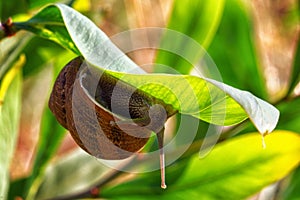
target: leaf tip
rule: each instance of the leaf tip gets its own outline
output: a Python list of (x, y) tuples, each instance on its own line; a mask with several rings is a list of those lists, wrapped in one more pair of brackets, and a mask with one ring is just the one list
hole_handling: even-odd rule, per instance
[(265, 149), (266, 149), (265, 135), (263, 135), (261, 136), (262, 140), (262, 148)]

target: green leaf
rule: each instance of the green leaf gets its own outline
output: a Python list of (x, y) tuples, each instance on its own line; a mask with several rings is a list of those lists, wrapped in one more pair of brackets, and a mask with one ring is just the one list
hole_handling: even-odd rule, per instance
[[(188, 74), (194, 65), (198, 64), (199, 61), (203, 55), (202, 49), (195, 53), (195, 44), (200, 45), (204, 48), (207, 48), (210, 44), (218, 27), (223, 12), (224, 0), (213, 0), (208, 2), (191, 0), (182, 1), (176, 0), (173, 4), (172, 12), (169, 20), (167, 28), (182, 33), (185, 37), (174, 38), (174, 32), (166, 32), (162, 40), (162, 49), (166, 46), (172, 46), (172, 50), (176, 51), (176, 55), (169, 52), (159, 50), (157, 54), (156, 63), (157, 63), (169, 66), (183, 74)], [(154, 71), (157, 72), (166, 72), (166, 68), (161, 69), (159, 66), (155, 66)], [(195, 57), (195, 54), (201, 53)], [(184, 60), (187, 59), (189, 63)]]
[[(189, 114), (209, 122), (217, 124), (226, 125), (237, 123), (245, 119), (248, 114), (258, 129), (262, 133), (271, 132), (276, 125), (279, 115), (278, 111), (268, 104), (248, 93), (243, 92), (212, 80), (189, 76), (151, 75), (133, 75), (129, 74), (121, 79), (136, 87), (142, 84), (149, 83), (147, 87), (139, 88), (151, 95), (164, 100), (166, 104), (170, 104), (184, 114)], [(66, 6), (62, 5), (57, 5), (61, 11), (64, 22), (75, 44), (88, 62), (106, 69), (111, 69), (115, 71), (129, 72), (138, 69), (136, 65), (109, 41), (108, 37), (87, 18)], [(181, 106), (175, 100), (181, 93), (180, 100)], [(224, 122), (224, 110), (226, 104), (226, 118)], [(196, 102), (190, 99), (194, 96), (194, 92), (196, 96)], [(199, 112), (199, 108), (197, 102), (203, 110), (203, 113)], [(210, 106), (213, 102), (221, 106)], [(170, 94), (175, 92), (176, 96)], [(240, 103), (244, 109), (241, 109)], [(214, 112), (212, 117), (212, 108)], [(160, 91), (157, 93), (154, 91)], [(226, 92), (226, 94), (222, 90)]]
[[(170, 104), (182, 113), (194, 116), (208, 122), (223, 125), (230, 125), (243, 121), (248, 115), (262, 134), (272, 131), (276, 125), (279, 115), (278, 111), (268, 104), (248, 93), (233, 88), (209, 79), (200, 78), (191, 76), (150, 75), (128, 75), (126, 80), (121, 78), (137, 88), (142, 80), (149, 84), (141, 89), (151, 95), (163, 100), (166, 104)], [(50, 39), (55, 40), (67, 48), (72, 49), (76, 47), (87, 61), (96, 66), (106, 69), (116, 71), (141, 73), (141, 69), (119, 50), (97, 26), (87, 18), (69, 7), (61, 4), (47, 7), (27, 22), (21, 24), (33, 26), (33, 32), (41, 36), (45, 36)], [(44, 33), (53, 27), (58, 27), (60, 34), (62, 30), (66, 33), (57, 35), (53, 34), (45, 35)]]
[(207, 122), (220, 125), (231, 125), (243, 121), (248, 115), (261, 134), (270, 133), (276, 126), (279, 116), (279, 112), (273, 106), (245, 91), (239, 90), (219, 82), (209, 79), (186, 75), (147, 74), (143, 75), (127, 74), (123, 73), (109, 72), (111, 74), (153, 96), (164, 101), (165, 104), (172, 105), (174, 109), (183, 114), (187, 114), (195, 117)]
[(110, 41), (108, 37), (91, 21), (86, 17), (69, 7), (62, 4), (57, 4), (55, 5), (51, 5), (45, 8), (28, 21), (24, 22), (15, 23), (15, 26), (19, 29), (30, 31), (40, 36), (54, 41), (77, 54), (82, 55), (91, 63), (100, 65), (105, 68), (120, 71), (124, 71), (141, 70), (137, 66), (114, 45)]
[[(6, 90), (4, 101), (0, 103), (0, 153), (1, 151), (0, 160), (0, 198), (6, 199), (9, 183), (9, 174), (10, 164), (14, 151), (18, 132), (19, 124), (19, 119), (21, 111), (21, 88), (22, 82), (21, 73), (17, 71), (17, 74), (13, 75), (12, 80), (9, 85), (7, 92)], [(6, 77), (12, 75), (10, 72)], [(5, 77), (2, 83), (5, 84)], [(11, 70), (15, 70), (14, 68)]]
[(235, 138), (219, 144), (205, 157), (201, 159), (197, 155), (193, 156), (187, 168), (181, 177), (176, 183), (172, 184), (165, 190), (159, 189), (159, 183), (156, 187), (148, 180), (153, 178), (152, 174), (141, 175), (141, 178), (130, 182), (125, 182), (113, 188), (105, 188), (102, 192), (103, 197), (117, 199), (123, 199), (132, 198), (137, 199), (146, 195), (151, 199), (157, 199), (159, 194), (159, 199), (186, 199), (186, 197), (197, 199), (244, 199), (257, 192), (266, 186), (279, 180), (286, 176), (292, 170), (298, 166), (300, 161), (300, 138), (298, 134), (286, 131), (274, 131), (273, 134), (266, 137), (267, 148), (263, 149), (261, 145), (261, 137), (254, 133), (241, 136)]
[(59, 10), (56, 6), (52, 5), (50, 5), (42, 10), (28, 21), (24, 22), (15, 23), (16, 28), (25, 30), (30, 31), (40, 36), (56, 42), (57, 43), (79, 55), (80, 55), (79, 51), (78, 50), (74, 44), (63, 22), (61, 14)]
[(264, 99), (268, 98), (267, 92), (262, 70), (255, 49), (253, 27), (250, 14), (247, 9), (244, 1), (236, 0), (227, 0), (225, 4), (224, 10), (221, 22), (216, 34), (211, 45), (208, 50), (209, 54), (221, 73), (223, 82), (237, 88), (249, 91), (254, 94)]
[(299, 195), (300, 183), (300, 166), (298, 166), (298, 168), (291, 174), (290, 179), (286, 185), (283, 184), (284, 188), (285, 187), (283, 192), (280, 194), (278, 199), (287, 200), (298, 200), (300, 199)]
[(141, 72), (141, 69), (113, 44), (104, 32), (103, 32), (90, 20), (76, 11), (62, 4), (56, 4), (57, 8), (61, 11), (61, 15), (67, 30), (74, 43), (79, 50), (81, 54), (88, 62), (97, 66), (101, 66), (102, 68), (114, 70), (114, 71), (131, 72), (136, 71)]
[(61, 0), (30, 0), (26, 1), (28, 2), (30, 9), (40, 7), (46, 5), (50, 3), (61, 2)]
[(286, 130), (295, 131), (295, 132), (300, 130), (300, 115), (299, 117), (300, 109), (300, 98), (299, 98), (292, 100), (284, 101), (277, 106), (281, 114), (281, 116), (278, 123), (278, 129), (282, 129)]

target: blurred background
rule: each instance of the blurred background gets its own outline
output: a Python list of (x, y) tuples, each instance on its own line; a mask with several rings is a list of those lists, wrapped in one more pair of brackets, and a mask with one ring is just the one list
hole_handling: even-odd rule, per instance
[[(260, 67), (266, 80), (267, 89), (272, 99), (276, 100), (283, 94), (287, 87), (299, 34), (300, 27), (295, 17), (295, 13), (296, 0), (256, 0), (250, 1), (244, 0), (248, 14), (251, 19), (253, 24), (251, 33), (260, 62)], [(95, 22), (108, 36), (112, 36), (123, 31), (131, 29), (149, 27), (166, 27), (170, 16), (173, 0), (84, 0), (75, 1), (75, 8), (82, 12)], [(49, 68), (42, 70), (39, 76), (32, 79), (26, 80), (25, 89), (23, 96), (23, 104), (21, 136), (18, 143), (18, 150), (15, 155), (13, 161), (11, 175), (15, 178), (22, 176), (30, 171), (30, 163), (36, 142), (38, 138), (41, 115), (44, 105), (46, 93), (45, 86), (50, 87), (51, 77), (47, 76)], [(129, 56), (139, 65), (148, 64), (153, 62), (155, 58), (155, 51), (150, 49), (145, 49), (130, 53)], [(60, 151), (60, 153), (76, 147), (69, 135), (67, 135)], [(11, 16), (14, 13), (7, 10), (5, 17)], [(295, 93), (299, 94), (300, 87), (296, 88)], [(225, 48), (221, 51), (228, 51)], [(5, 7), (5, 1), (2, 6)], [(37, 82), (42, 84), (33, 84)], [(232, 46), (235, 45), (233, 40)]]
[[(292, 70), (296, 49), (298, 45), (300, 28), (299, 21), (299, 2), (295, 0), (241, 0), (236, 4), (242, 4), (241, 8), (246, 15), (239, 18), (234, 18), (240, 14), (229, 3), (225, 3), (224, 10), (220, 18), (220, 26), (215, 30), (215, 35), (208, 43), (204, 45), (222, 74), (224, 82), (237, 88), (247, 90), (262, 98), (275, 103), (285, 96), (289, 88)], [(148, 27), (167, 27), (181, 31), (180, 23), (185, 20), (197, 20), (197, 18), (189, 18), (187, 14), (176, 22), (169, 23), (174, 5), (174, 0), (78, 0), (73, 2), (73, 7), (94, 21), (109, 37), (127, 30)], [(49, 67), (37, 69), (34, 76), (28, 76), (24, 81), (22, 99), (22, 109), (20, 125), (20, 131), (11, 165), (10, 174), (12, 181), (30, 175), (39, 137), (40, 125), (44, 107), (47, 101), (52, 79), (48, 74), (53, 72), (52, 63), (48, 62)], [(2, 12), (0, 16), (2, 21), (12, 15), (16, 20), (25, 19), (35, 13), (46, 4), (38, 3), (34, 5), (33, 1), (1, 1)], [(127, 55), (141, 66), (155, 61), (157, 51), (150, 49), (144, 49), (132, 52)], [(58, 159), (78, 148), (69, 134), (66, 134), (53, 161)], [(250, 74), (248, 70), (243, 71), (246, 65), (256, 66)], [(300, 96), (300, 84), (293, 91), (294, 96)], [(64, 60), (74, 57), (72, 53), (67, 53)], [(36, 57), (46, 52), (35, 50)], [(257, 79), (253, 74), (262, 77)], [(49, 0), (45, 3), (57, 2)], [(258, 199), (257, 195), (250, 199)], [(198, 14), (201, 15), (201, 9)]]

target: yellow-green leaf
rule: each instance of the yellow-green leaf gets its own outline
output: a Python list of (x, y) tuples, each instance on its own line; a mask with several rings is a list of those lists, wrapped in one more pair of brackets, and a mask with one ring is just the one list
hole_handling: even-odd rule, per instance
[(4, 77), (2, 81), (1, 93), (3, 94), (3, 100), (0, 106), (0, 168), (0, 198), (6, 199), (9, 183), (9, 174), (10, 164), (14, 150), (18, 131), (19, 125), (19, 120), (21, 109), (21, 85), (22, 81), (21, 74), (19, 69), (20, 67), (18, 62)]
[(168, 188), (162, 191), (158, 186), (154, 186), (150, 180), (152, 175), (143, 175), (139, 178), (131, 182), (126, 182), (115, 187), (103, 191), (103, 196), (115, 199), (137, 199), (148, 194), (149, 199), (157, 199), (159, 194), (159, 199), (184, 199), (188, 198), (213, 200), (228, 199), (245, 199), (259, 191), (263, 188), (283, 178), (300, 164), (300, 136), (296, 133), (285, 131), (274, 131), (273, 134), (266, 137), (267, 148), (263, 149), (261, 145), (261, 137), (256, 133), (248, 134), (217, 144), (213, 150), (205, 157), (200, 159), (198, 154), (192, 157), (189, 164), (184, 172), (176, 183), (169, 183)]

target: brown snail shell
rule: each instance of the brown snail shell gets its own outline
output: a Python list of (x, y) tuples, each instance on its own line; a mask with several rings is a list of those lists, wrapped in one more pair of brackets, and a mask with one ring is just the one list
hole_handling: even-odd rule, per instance
[[(55, 82), (50, 98), (49, 103), (50, 110), (52, 111), (61, 125), (70, 131), (71, 135), (79, 146), (91, 155), (104, 159), (121, 159), (129, 157), (135, 152), (139, 151), (146, 143), (152, 131), (157, 133), (163, 129), (165, 121), (176, 112), (171, 109), (165, 109), (166, 106), (159, 100), (155, 99), (133, 87), (117, 79), (110, 76), (103, 72), (99, 73), (97, 70), (84, 67), (82, 58), (78, 57), (67, 64), (61, 71)], [(94, 92), (85, 91), (88, 87), (96, 88)], [(130, 119), (128, 123), (123, 119)], [(81, 71), (85, 76), (80, 76)]]

